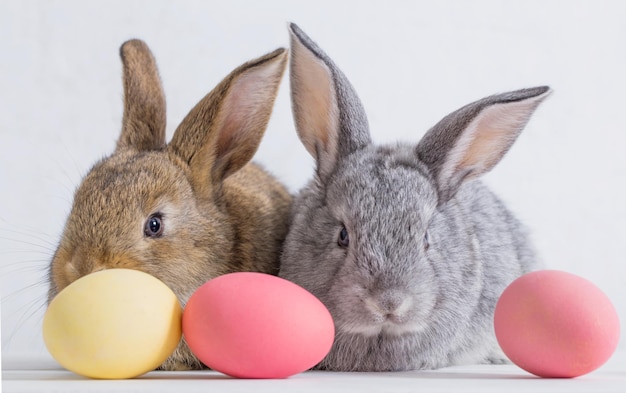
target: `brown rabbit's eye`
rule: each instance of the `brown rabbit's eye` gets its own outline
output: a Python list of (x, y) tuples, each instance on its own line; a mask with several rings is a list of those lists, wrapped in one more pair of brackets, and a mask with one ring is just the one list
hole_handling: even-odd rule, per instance
[(144, 231), (145, 236), (150, 237), (159, 237), (162, 235), (164, 226), (162, 220), (161, 214), (152, 214), (148, 219), (145, 224)]
[(349, 235), (347, 229), (343, 226), (339, 234), (338, 240), (338, 244), (340, 247), (347, 248), (349, 245)]

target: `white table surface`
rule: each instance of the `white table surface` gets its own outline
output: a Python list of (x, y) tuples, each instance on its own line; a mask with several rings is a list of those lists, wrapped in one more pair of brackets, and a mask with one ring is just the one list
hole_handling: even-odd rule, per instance
[(199, 392), (252, 392), (256, 393), (271, 392), (421, 392), (503, 392), (507, 393), (524, 392), (564, 392), (568, 393), (585, 392), (615, 392), (626, 393), (626, 350), (619, 350), (604, 366), (589, 374), (573, 379), (542, 379), (529, 374), (513, 365), (479, 365), (451, 367), (432, 371), (399, 372), (391, 373), (361, 373), (305, 372), (283, 380), (242, 380), (234, 379), (212, 371), (174, 372), (151, 372), (135, 379), (125, 380), (91, 380), (64, 370), (49, 358), (4, 358), (2, 362), (2, 392), (170, 392), (182, 393)]

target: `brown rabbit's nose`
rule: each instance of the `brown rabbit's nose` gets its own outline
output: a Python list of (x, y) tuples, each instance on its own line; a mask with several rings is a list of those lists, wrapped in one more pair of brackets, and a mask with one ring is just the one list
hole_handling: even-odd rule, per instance
[(120, 255), (99, 255), (91, 253), (77, 251), (74, 254), (70, 260), (65, 266), (65, 273), (67, 278), (71, 282), (89, 274), (104, 270), (118, 268), (125, 268), (129, 269), (140, 270), (140, 264), (131, 258), (127, 258)]
[(74, 275), (74, 279), (76, 279), (98, 271), (105, 270), (106, 266), (102, 257), (89, 253), (79, 251), (75, 252), (67, 266), (65, 267), (69, 277), (70, 272)]
[(122, 258), (118, 256), (111, 258), (106, 258), (98, 257), (80, 250), (74, 250), (60, 249), (55, 256), (52, 262), (51, 277), (51, 284), (48, 296), (48, 303), (61, 291), (66, 287), (75, 281), (89, 274), (108, 269), (119, 268), (125, 268), (143, 271), (139, 262), (130, 258)]
[(411, 297), (399, 291), (393, 290), (388, 290), (373, 295), (365, 299), (365, 303), (366, 307), (369, 311), (385, 320), (389, 320), (393, 322), (399, 323), (403, 322), (407, 313), (410, 309), (412, 302)]

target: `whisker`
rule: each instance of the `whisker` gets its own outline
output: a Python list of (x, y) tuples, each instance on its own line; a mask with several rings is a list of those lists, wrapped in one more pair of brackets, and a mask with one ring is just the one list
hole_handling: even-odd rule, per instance
[(48, 266), (44, 267), (40, 266), (26, 266), (22, 267), (4, 268), (0, 269), (0, 275), (4, 280), (6, 276), (7, 277), (19, 275), (30, 275), (34, 273), (42, 274), (48, 277)]
[[(0, 253), (0, 255), (3, 255), (19, 253), (30, 253), (39, 254), (47, 256), (54, 254), (53, 250), (30, 249), (29, 249), (27, 248), (8, 248), (3, 250)], [(2, 239), (1, 236), (0, 239)], [(17, 245), (14, 246), (17, 247)]]
[[(33, 246), (37, 248), (37, 249), (41, 249), (45, 250), (49, 252), (56, 250), (57, 243), (48, 242), (42, 239), (35, 238), (31, 239), (22, 239), (3, 236), (0, 235), (0, 239), (10, 242), (26, 246)], [(36, 243), (35, 241), (38, 241), (42, 243)], [(28, 250), (31, 251), (33, 250)]]
[[(3, 337), (2, 343), (3, 347), (8, 347), (18, 333), (23, 330), (24, 326), (28, 323), (40, 324), (41, 320), (35, 318), (36, 315), (45, 311), (47, 302), (43, 296), (40, 296), (28, 302), (30, 303), (23, 309), (22, 308), (19, 318), (16, 320), (15, 324), (9, 333), (8, 337)], [(36, 330), (32, 329), (33, 333)]]
[(47, 251), (54, 250), (56, 249), (56, 243), (52, 243), (48, 242), (38, 239), (33, 240), (38, 240), (43, 242), (44, 244), (35, 243), (34, 241), (25, 239), (20, 239), (12, 237), (0, 236), (0, 239), (8, 241), (14, 243), (18, 243), (23, 245), (36, 247), (40, 249), (43, 249)]
[(4, 276), (23, 272), (24, 273), (40, 272), (48, 270), (49, 264), (47, 261), (37, 260), (24, 260), (0, 266), (0, 276)]
[(6, 220), (2, 220), (6, 226), (5, 228), (0, 228), (0, 230), (10, 232), (16, 233), (22, 235), (35, 237), (35, 236), (39, 237), (43, 241), (47, 242), (51, 242), (57, 237), (45, 232), (41, 231), (38, 227), (29, 226), (31, 225), (26, 226), (22, 224), (20, 229), (16, 229), (16, 225), (10, 225)]
[[(45, 258), (32, 259), (16, 260), (16, 261), (4, 264), (0, 268), (5, 267), (16, 265), (23, 263), (32, 263), (37, 262), (35, 263), (45, 264), (49, 263), (50, 259), (49, 260), (48, 255), (44, 255)], [(16, 250), (17, 251), (12, 251), (0, 253), (0, 255), (24, 254), (32, 254), (32, 252)]]
[[(58, 231), (44, 232), (34, 216), (30, 226), (21, 221), (17, 223), (9, 221), (16, 221), (0, 214), (0, 300), (2, 304), (2, 345), (3, 351), (13, 343), (16, 348), (23, 347), (29, 350), (37, 350), (41, 341), (41, 324), (43, 315), (48, 303), (49, 276), (48, 272), (50, 261), (57, 249), (62, 229), (62, 221), (58, 226)], [(44, 182), (55, 182), (56, 191), (50, 197), (59, 198), (65, 202), (61, 203), (54, 201), (55, 204), (70, 207), (76, 184), (80, 181), (81, 173), (85, 170), (79, 168), (74, 156), (64, 143), (66, 151), (63, 158), (46, 151), (48, 162), (56, 162), (61, 169), (59, 179), (43, 179)], [(71, 176), (72, 166), (67, 166), (65, 157), (69, 157), (79, 176)], [(61, 165), (62, 160), (65, 165)]]
[(38, 249), (13, 248), (9, 248), (11, 249), (6, 249), (1, 252), (0, 251), (0, 255), (4, 255), (27, 254), (31, 254), (40, 255), (45, 258), (47, 259), (51, 258), (54, 254), (55, 253), (50, 250), (46, 250), (46, 251)]
[[(30, 246), (36, 248), (40, 250), (39, 252), (41, 252), (45, 251), (52, 254), (54, 253), (55, 249), (49, 248), (48, 246), (39, 244), (34, 242), (20, 239), (11, 238), (0, 236), (0, 239), (12, 242), (22, 244), (20, 245)], [(28, 250), (32, 252), (34, 250)]]
[(42, 286), (47, 286), (47, 279), (40, 279), (39, 281), (32, 283), (15, 290), (8, 294), (2, 296), (2, 302), (8, 302), (18, 298), (18, 296), (21, 296), (33, 289), (36, 289)]
[[(35, 318), (35, 316), (41, 313), (47, 307), (47, 290), (48, 280), (46, 274), (39, 274), (36, 280), (8, 294), (3, 294), (2, 301), (3, 305), (11, 305), (10, 308), (14, 311), (4, 311), (8, 309), (3, 309), (3, 320), (12, 320), (8, 335), (3, 335), (2, 345), (6, 348), (14, 340), (18, 333), (25, 331), (30, 331), (32, 335), (38, 329), (24, 329), (26, 324), (40, 323), (41, 318)], [(33, 336), (33, 342), (37, 338)], [(2, 326), (7, 326), (4, 322)]]
[[(80, 178), (84, 177), (84, 175), (85, 169), (80, 166), (74, 157), (71, 150), (68, 147), (62, 140), (61, 143), (65, 151), (65, 155), (70, 158), (73, 164), (73, 166), (76, 171), (76, 175)], [(72, 180), (65, 170), (66, 169), (62, 169), (67, 175), (68, 178), (71, 182)], [(54, 157), (54, 159), (58, 159), (58, 157)], [(62, 168), (64, 168), (63, 165)]]

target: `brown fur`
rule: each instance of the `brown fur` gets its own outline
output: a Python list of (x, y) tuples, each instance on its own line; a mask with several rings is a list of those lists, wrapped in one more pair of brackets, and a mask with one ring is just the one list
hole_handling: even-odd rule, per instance
[[(80, 277), (102, 269), (127, 268), (143, 271), (160, 279), (172, 289), (183, 305), (197, 288), (208, 280), (222, 274), (238, 271), (260, 271), (277, 275), (280, 252), (287, 230), (291, 196), (279, 182), (257, 165), (249, 162), (256, 151), (266, 128), (286, 62), (287, 52), (281, 49), (238, 67), (194, 107), (177, 129), (170, 143), (165, 146), (165, 101), (155, 62), (147, 46), (142, 41), (132, 40), (123, 45), (120, 52), (123, 61), (125, 101), (122, 131), (114, 153), (94, 166), (79, 187), (58, 248), (50, 264), (49, 302), (61, 290)], [(202, 368), (183, 341), (178, 349), (160, 368), (169, 370)], [(160, 238), (145, 237), (144, 226), (147, 219), (156, 212), (162, 213), (164, 232)]]

